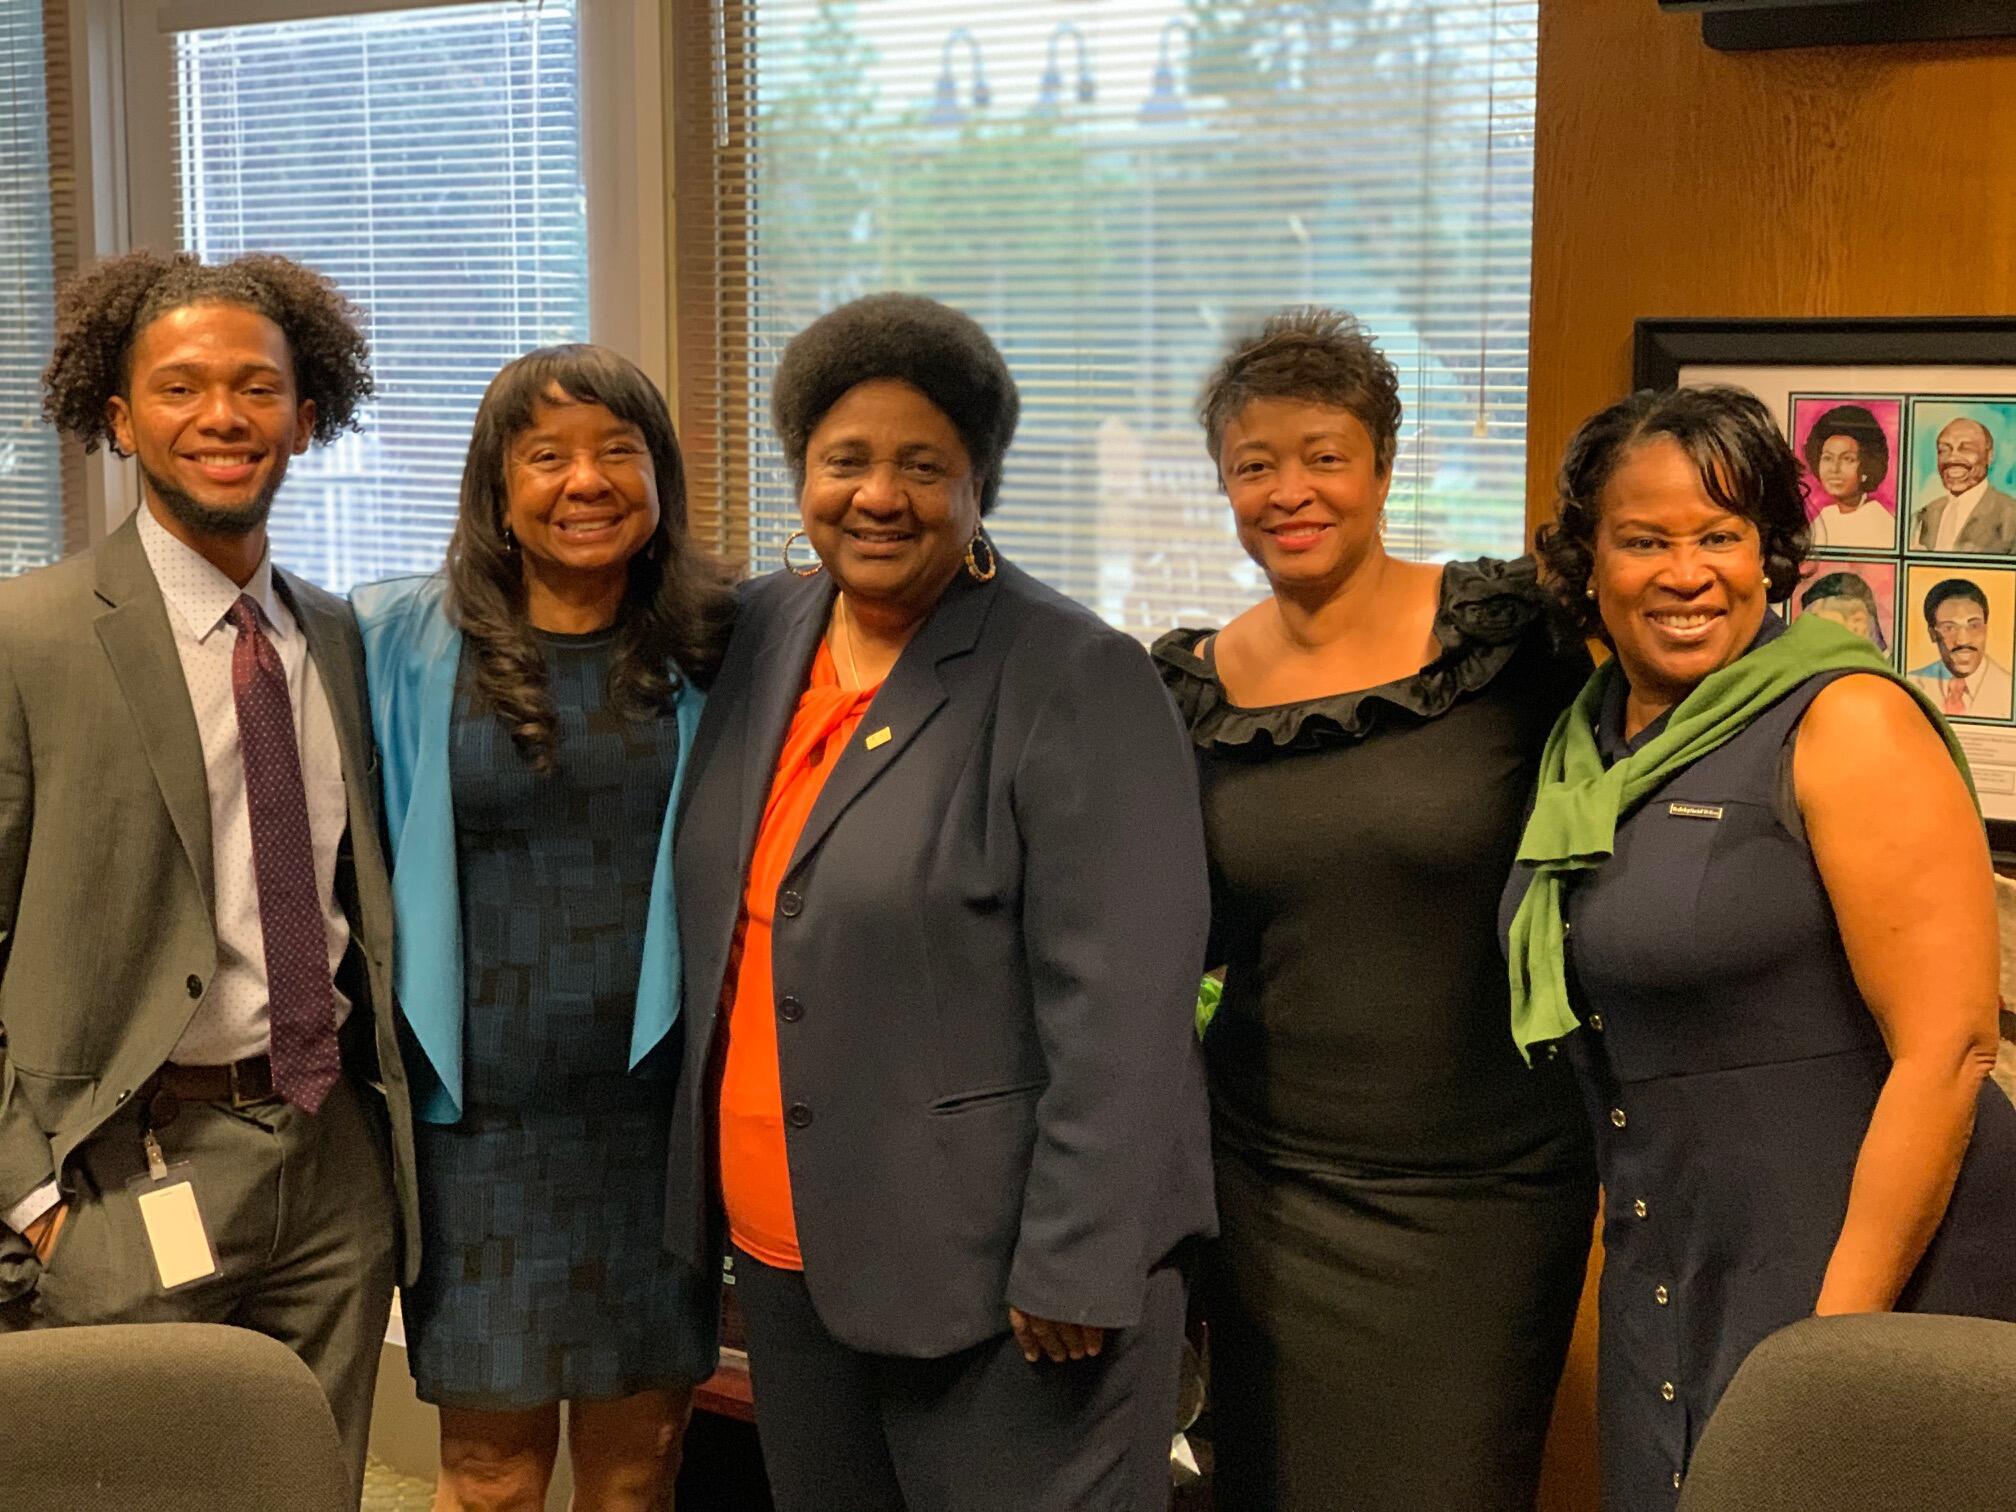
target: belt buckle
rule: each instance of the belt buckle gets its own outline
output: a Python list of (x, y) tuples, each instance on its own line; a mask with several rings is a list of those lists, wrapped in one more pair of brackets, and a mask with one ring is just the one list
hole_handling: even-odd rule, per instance
[(227, 1064), (228, 1079), (230, 1090), (230, 1104), (233, 1109), (240, 1109), (258, 1100), (258, 1098), (242, 1095), (240, 1087), (240, 1062), (234, 1061)]

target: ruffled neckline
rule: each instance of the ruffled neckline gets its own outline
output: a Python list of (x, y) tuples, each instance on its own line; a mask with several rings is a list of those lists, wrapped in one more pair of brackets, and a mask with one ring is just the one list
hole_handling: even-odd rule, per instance
[(1377, 686), (1281, 705), (1248, 708), (1231, 702), (1212, 665), (1196, 654), (1195, 647), (1215, 630), (1182, 627), (1165, 633), (1151, 652), (1198, 748), (1227, 750), (1250, 748), (1255, 755), (1270, 750), (1306, 749), (1362, 739), (1378, 725), (1382, 709), (1397, 709), (1420, 719), (1437, 718), (1460, 699), (1488, 685), (1530, 635), (1538, 633), (1564, 644), (1572, 637), (1561, 632), (1557, 612), (1530, 556), (1508, 561), (1487, 558), (1445, 565), (1432, 632), (1441, 652), (1417, 673)]

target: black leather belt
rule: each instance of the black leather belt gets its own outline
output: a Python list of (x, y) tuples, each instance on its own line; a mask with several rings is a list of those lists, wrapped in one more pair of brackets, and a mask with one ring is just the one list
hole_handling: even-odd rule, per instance
[(158, 1129), (173, 1122), (183, 1101), (222, 1103), (235, 1108), (269, 1100), (274, 1096), (270, 1058), (265, 1054), (222, 1065), (193, 1066), (164, 1063), (154, 1080), (146, 1102), (151, 1126)]

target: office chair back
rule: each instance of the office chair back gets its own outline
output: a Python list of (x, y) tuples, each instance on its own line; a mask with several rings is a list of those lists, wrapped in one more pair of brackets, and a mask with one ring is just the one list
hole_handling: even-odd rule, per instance
[(1678, 1512), (2003, 1512), (2016, 1505), (2016, 1323), (1923, 1314), (1872, 1314), (1801, 1320), (1766, 1339), (1746, 1360), (1720, 1402), (1693, 1455)]
[(161, 1512), (354, 1512), (358, 1495), (326, 1399), (308, 1368), (279, 1342), (247, 1330), (210, 1324), (166, 1323), (67, 1328), (0, 1334), (0, 1401), (7, 1403), (0, 1441), (0, 1507), (51, 1509), (141, 1508)]

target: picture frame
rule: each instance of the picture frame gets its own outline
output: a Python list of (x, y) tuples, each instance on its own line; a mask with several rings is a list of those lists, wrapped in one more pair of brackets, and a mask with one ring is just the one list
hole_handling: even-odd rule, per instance
[(2016, 603), (2016, 317), (1641, 318), (1633, 331), (1633, 386), (1656, 389), (1694, 383), (1733, 383), (1760, 396), (1802, 458), (1811, 503), (1812, 557), (1786, 612), (1822, 612), (1867, 632), (1898, 669), (1944, 711), (1970, 760), (1997, 862), (2016, 865)]

